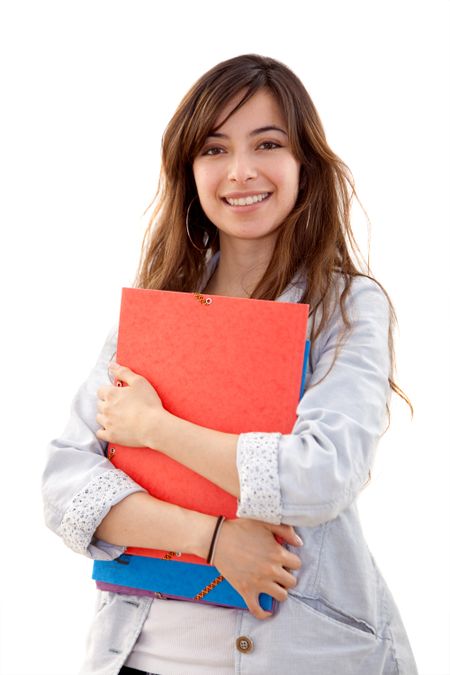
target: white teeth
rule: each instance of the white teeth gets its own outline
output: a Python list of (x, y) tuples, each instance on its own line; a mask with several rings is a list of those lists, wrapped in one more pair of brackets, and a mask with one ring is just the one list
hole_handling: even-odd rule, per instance
[(250, 205), (261, 201), (269, 196), (269, 192), (265, 192), (258, 195), (250, 196), (243, 198), (235, 199), (229, 198), (225, 198), (228, 204), (235, 206), (241, 206)]

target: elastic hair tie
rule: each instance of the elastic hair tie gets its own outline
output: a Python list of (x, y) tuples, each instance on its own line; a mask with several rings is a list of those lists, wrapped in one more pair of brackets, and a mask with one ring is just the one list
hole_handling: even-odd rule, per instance
[(219, 533), (222, 525), (225, 520), (225, 516), (222, 515), (217, 518), (217, 520), (212, 538), (208, 555), (206, 560), (208, 564), (212, 564), (216, 548)]

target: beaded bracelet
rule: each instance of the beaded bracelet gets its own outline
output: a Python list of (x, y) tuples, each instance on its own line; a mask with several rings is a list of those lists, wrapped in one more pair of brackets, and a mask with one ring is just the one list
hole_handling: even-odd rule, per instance
[(208, 564), (212, 564), (214, 556), (218, 538), (219, 533), (222, 525), (225, 520), (225, 516), (220, 515), (217, 520), (212, 538), (208, 555), (206, 560)]

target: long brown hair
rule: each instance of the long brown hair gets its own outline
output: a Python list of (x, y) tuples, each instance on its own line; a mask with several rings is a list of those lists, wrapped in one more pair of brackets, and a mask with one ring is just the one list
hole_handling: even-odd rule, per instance
[[(138, 272), (134, 283), (135, 287), (193, 292), (198, 291), (208, 260), (220, 247), (216, 226), (207, 218), (199, 203), (192, 167), (194, 161), (225, 105), (238, 94), (243, 93), (240, 101), (228, 115), (226, 120), (257, 91), (264, 88), (273, 94), (285, 118), (291, 149), (302, 166), (296, 204), (280, 228), (276, 245), (267, 268), (252, 294), (252, 298), (275, 300), (300, 270), (306, 282), (302, 302), (310, 304), (312, 317), (311, 352), (317, 337), (327, 324), (338, 302), (344, 323), (341, 343), (352, 328), (344, 306), (354, 276), (367, 276), (376, 281), (387, 297), (390, 310), (388, 346), (391, 358), (390, 387), (412, 407), (408, 398), (394, 381), (395, 363), (393, 333), (396, 317), (392, 303), (384, 288), (371, 275), (369, 265), (364, 263), (351, 228), (350, 211), (353, 198), (358, 199), (350, 170), (328, 145), (320, 118), (308, 93), (298, 77), (284, 64), (271, 58), (249, 53), (221, 62), (203, 75), (185, 95), (168, 125), (163, 136), (161, 173), (153, 211), (143, 242)], [(342, 292), (336, 295), (336, 272), (343, 280)], [(194, 245), (186, 232), (187, 209)]]

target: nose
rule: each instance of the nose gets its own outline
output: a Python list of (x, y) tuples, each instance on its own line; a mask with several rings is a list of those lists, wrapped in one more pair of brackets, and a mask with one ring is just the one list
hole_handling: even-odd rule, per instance
[(241, 153), (235, 152), (230, 158), (228, 170), (228, 179), (234, 182), (243, 183), (249, 180), (257, 177), (257, 169), (255, 161), (248, 153), (242, 152)]

